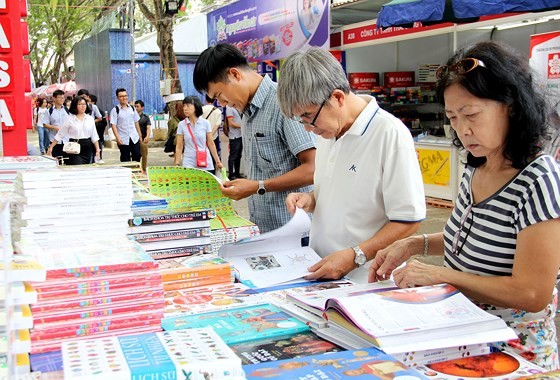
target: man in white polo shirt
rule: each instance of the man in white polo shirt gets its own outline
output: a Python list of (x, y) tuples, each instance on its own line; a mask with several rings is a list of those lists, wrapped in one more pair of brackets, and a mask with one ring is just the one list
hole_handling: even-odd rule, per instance
[(111, 110), (110, 117), (111, 127), (115, 136), (120, 152), (120, 161), (123, 162), (135, 161), (139, 162), (141, 158), (140, 147), (140, 138), (141, 132), (139, 124), (139, 116), (134, 107), (128, 104), (128, 96), (127, 91), (123, 88), (116, 89), (116, 96), (119, 104)]
[(349, 277), (360, 282), (367, 282), (367, 270), (363, 264), (375, 257), (376, 253), (393, 242), (416, 232), (426, 213), (422, 178), (411, 134), (400, 120), (380, 108), (373, 97), (356, 95), (351, 92), (348, 81), (340, 64), (328, 51), (312, 48), (305, 52), (294, 53), (285, 61), (278, 87), (278, 97), (281, 110), (287, 117), (300, 121), (304, 128), (322, 137), (317, 140), (317, 149), (315, 162), (314, 189), (313, 193), (291, 193), (286, 200), (287, 208), (293, 213), (298, 206), (313, 214), (310, 236), (310, 245), (323, 259), (308, 269), (311, 273), (306, 279), (337, 279), (352, 272)]

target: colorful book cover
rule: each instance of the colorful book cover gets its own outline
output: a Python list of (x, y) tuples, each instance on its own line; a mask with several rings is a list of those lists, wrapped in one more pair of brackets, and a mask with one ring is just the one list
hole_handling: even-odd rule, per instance
[(263, 304), (239, 308), (193, 315), (179, 316), (165, 319), (162, 323), (162, 328), (167, 331), (179, 330), (183, 329), (210, 326), (216, 331), (227, 344), (230, 344), (301, 332), (310, 330), (308, 326), (272, 305), (268, 304)]
[(155, 224), (166, 224), (208, 220), (214, 218), (216, 215), (214, 210), (206, 207), (203, 208), (189, 207), (183, 208), (171, 208), (160, 210), (152, 210), (145, 212), (136, 212), (133, 218), (129, 220), (129, 226), (134, 227)]
[(127, 226), (127, 232), (130, 234), (136, 234), (151, 233), (163, 231), (170, 231), (187, 229), (198, 228), (210, 228), (210, 219), (194, 221), (181, 222), (167, 223), (151, 224), (136, 226)]
[(187, 246), (177, 246), (168, 248), (164, 248), (151, 250), (147, 250), (147, 252), (154, 260), (158, 260), (162, 259), (182, 257), (194, 255), (199, 255), (208, 254), (212, 252), (212, 246), (209, 242), (208, 244), (193, 245)]
[(260, 303), (264, 303), (262, 296), (243, 285), (238, 283), (229, 283), (188, 289), (182, 290), (166, 291), (164, 295), (166, 304), (164, 312), (165, 318), (174, 317), (180, 315), (189, 315), (236, 308)]
[(197, 278), (163, 283), (163, 287), (164, 291), (170, 291), (184, 289), (188, 289), (203, 286), (207, 286), (211, 285), (232, 283), (234, 279), (232, 278), (231, 274), (225, 274), (223, 275), (217, 275), (198, 277)]
[(218, 256), (209, 254), (210, 255), (199, 255), (175, 258), (158, 260), (159, 271), (162, 276), (162, 281), (167, 282), (192, 279), (214, 275), (227, 275), (231, 274), (232, 270), (231, 264)]
[(353, 377), (377, 379), (389, 379), (426, 380), (427, 377), (399, 362), (390, 356), (375, 348), (367, 348), (358, 350), (342, 351), (296, 358), (247, 365), (243, 367), (248, 380), (266, 378), (289, 379), (309, 379), (336, 380)]
[(344, 351), (344, 349), (334, 344), (319, 337), (311, 332), (305, 332), (283, 337), (240, 343), (230, 345), (231, 349), (240, 357), (244, 365), (260, 363), (280, 360), (332, 352)]
[(419, 372), (430, 378), (435, 378), (443, 380), (481, 379), (496, 380), (516, 379), (521, 377), (534, 375), (545, 371), (538, 366), (524, 359), (517, 355), (507, 352), (494, 352), (485, 355), (473, 356), (425, 365), (415, 366), (414, 368)]
[(112, 378), (141, 380), (142, 379), (176, 379), (181, 378), (196, 380), (242, 378), (243, 374), (240, 360), (210, 328), (197, 329), (169, 332), (141, 334), (70, 342), (63, 342), (62, 351), (65, 379), (98, 379)]

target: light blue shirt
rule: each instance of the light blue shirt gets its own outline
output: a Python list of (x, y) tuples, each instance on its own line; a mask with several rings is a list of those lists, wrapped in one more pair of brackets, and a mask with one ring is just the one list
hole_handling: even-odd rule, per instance
[[(139, 135), (137, 130), (135, 124), (139, 119), (139, 116), (134, 107), (128, 105), (124, 109), (120, 104), (111, 109), (110, 117), (111, 125), (116, 125), (118, 134), (123, 144), (121, 145), (129, 145), (129, 139), (135, 144), (139, 141)], [(117, 116), (116, 107), (120, 109)]]
[[(65, 124), (68, 114), (64, 107), (57, 108), (53, 106), (52, 112), (50, 112), (48, 124), (60, 128)], [(49, 139), (51, 143), (54, 139), (58, 131), (53, 130), (49, 129)], [(58, 141), (58, 144), (67, 143), (70, 137), (66, 136), (61, 140), (63, 141)]]

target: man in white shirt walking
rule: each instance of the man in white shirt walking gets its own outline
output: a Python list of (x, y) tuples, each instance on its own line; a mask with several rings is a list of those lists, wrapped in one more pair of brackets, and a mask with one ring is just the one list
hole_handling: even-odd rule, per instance
[(110, 115), (111, 127), (115, 136), (120, 152), (120, 162), (126, 162), (133, 161), (140, 162), (141, 157), (140, 148), (140, 138), (141, 132), (139, 124), (139, 116), (133, 107), (128, 104), (128, 96), (127, 91), (123, 88), (116, 89), (116, 97), (119, 104), (112, 109)]

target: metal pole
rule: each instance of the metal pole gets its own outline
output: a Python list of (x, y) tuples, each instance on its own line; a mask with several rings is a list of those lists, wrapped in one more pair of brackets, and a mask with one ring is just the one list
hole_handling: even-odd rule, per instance
[(134, 0), (129, 0), (129, 23), (130, 33), (131, 67), (131, 95), (130, 99), (133, 103), (136, 99), (136, 93), (135, 76), (135, 49), (134, 26)]

